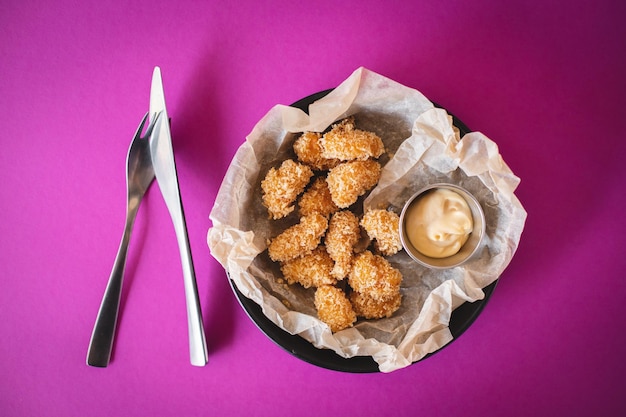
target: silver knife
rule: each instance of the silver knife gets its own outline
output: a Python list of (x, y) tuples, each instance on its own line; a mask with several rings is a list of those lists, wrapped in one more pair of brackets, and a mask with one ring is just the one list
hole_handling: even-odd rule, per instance
[(207, 362), (207, 349), (195, 275), (188, 238), (186, 225), (180, 193), (171, 139), (169, 120), (165, 104), (165, 100), (160, 68), (155, 66), (152, 79), (149, 111), (151, 121), (158, 117), (150, 139), (150, 152), (157, 181), (173, 222), (178, 242), (182, 264), (187, 311), (190, 355), (191, 364), (195, 366), (204, 366)]

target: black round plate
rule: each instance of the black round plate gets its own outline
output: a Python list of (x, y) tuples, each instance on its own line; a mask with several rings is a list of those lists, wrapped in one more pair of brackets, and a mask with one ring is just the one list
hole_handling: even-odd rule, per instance
[[(337, 371), (356, 373), (372, 373), (379, 372), (378, 364), (370, 357), (360, 356), (349, 358), (344, 358), (338, 355), (334, 351), (327, 349), (318, 349), (299, 335), (292, 335), (277, 326), (266, 317), (257, 303), (244, 296), (236, 287), (233, 281), (229, 279), (232, 288), (239, 302), (248, 315), (261, 331), (273, 341), (294, 356), (304, 361), (320, 367)], [(476, 320), (494, 291), (497, 280), (483, 289), (485, 297), (481, 300), (470, 303), (466, 302), (452, 312), (449, 327), (454, 342)], [(333, 89), (329, 89), (304, 98), (290, 105), (308, 113), (308, 108), (310, 104), (330, 93)], [(460, 131), (461, 137), (471, 131), (459, 119), (452, 115), (454, 124)], [(433, 353), (424, 357), (423, 360), (433, 355)]]

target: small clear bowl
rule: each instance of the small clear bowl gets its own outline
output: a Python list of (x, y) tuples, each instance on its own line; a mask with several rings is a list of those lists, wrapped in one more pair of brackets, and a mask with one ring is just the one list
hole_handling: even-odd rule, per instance
[[(485, 232), (485, 217), (484, 212), (480, 204), (473, 195), (463, 188), (453, 184), (441, 183), (436, 183), (423, 188), (414, 194), (405, 204), (400, 217), (400, 235), (402, 244), (406, 252), (418, 263), (429, 268), (438, 269), (444, 269), (453, 268), (461, 265), (468, 261), (478, 250), (483, 240)], [(456, 254), (443, 258), (433, 258), (420, 253), (411, 243), (407, 235), (406, 226), (406, 214), (408, 209), (427, 193), (436, 189), (447, 189), (457, 193), (464, 198), (468, 205), (472, 214), (473, 220), (473, 229), (466, 242)]]

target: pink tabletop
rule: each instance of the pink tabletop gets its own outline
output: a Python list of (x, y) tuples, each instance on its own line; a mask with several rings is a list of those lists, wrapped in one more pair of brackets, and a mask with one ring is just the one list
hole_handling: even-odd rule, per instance
[[(0, 274), (2, 278), (0, 335), (0, 416), (164, 416), (487, 415), (492, 416), (617, 415), (626, 413), (624, 394), (626, 234), (626, 148), (622, 125), (626, 103), (626, 3), (616, 0), (560, 2), (546, 1), (355, 1), (306, 3), (290, 1), (162, 1), (140, 2), (5, 0), (0, 7), (0, 165), (3, 175), (0, 191)], [(324, 369), (295, 358), (264, 335), (242, 310), (219, 263), (211, 257), (206, 242), (210, 211), (231, 158), (259, 119), (275, 104), (289, 104), (309, 94), (336, 86), (361, 66), (417, 89), (496, 142), (507, 164), (522, 180), (516, 193), (529, 215), (519, 248), (478, 320), (456, 341), (428, 359), (391, 373), (355, 374)], [(209, 349), (209, 364), (202, 368), (189, 365), (182, 272), (173, 227), (157, 186), (150, 189), (139, 211), (131, 243), (116, 342), (109, 368), (90, 368), (84, 363), (91, 331), (122, 232), (125, 206), (125, 159), (129, 141), (147, 108), (152, 70), (157, 65), (162, 68), (179, 176)]]

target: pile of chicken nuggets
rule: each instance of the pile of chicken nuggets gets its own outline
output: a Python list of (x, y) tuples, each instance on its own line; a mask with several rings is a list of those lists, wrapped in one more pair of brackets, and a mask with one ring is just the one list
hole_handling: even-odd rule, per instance
[[(316, 288), (314, 302), (318, 316), (334, 332), (353, 326), (357, 318), (374, 319), (389, 317), (401, 306), (400, 285), (403, 278), (399, 270), (393, 267), (385, 257), (397, 253), (402, 247), (398, 231), (399, 217), (396, 213), (382, 209), (369, 210), (360, 217), (355, 214), (355, 203), (376, 185), (382, 172), (378, 158), (386, 151), (381, 138), (374, 133), (356, 128), (354, 118), (349, 117), (334, 124), (326, 133), (304, 132), (296, 139), (293, 148), (296, 158), (284, 160), (279, 167), (271, 167), (261, 184), (263, 202), (271, 219), (278, 220), (296, 211), (300, 221), (268, 241), (268, 253), (273, 262), (278, 262), (284, 278), (289, 285), (297, 284), (307, 288)], [(359, 244), (366, 235), (366, 245)]]

